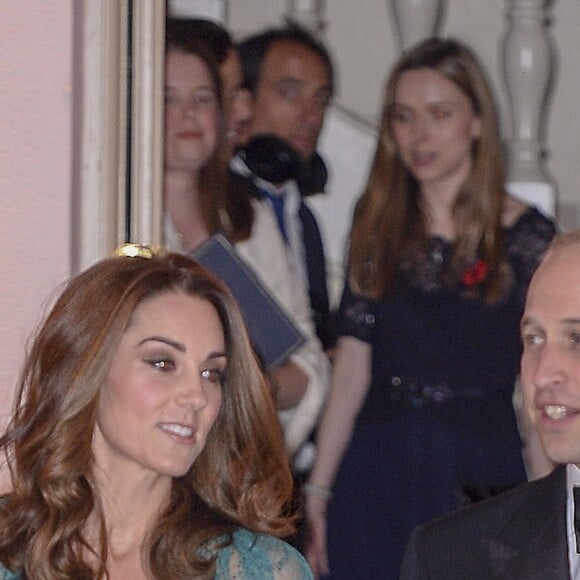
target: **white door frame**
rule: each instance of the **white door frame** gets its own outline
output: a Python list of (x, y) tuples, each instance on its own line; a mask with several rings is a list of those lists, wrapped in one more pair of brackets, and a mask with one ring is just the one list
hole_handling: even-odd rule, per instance
[(75, 272), (110, 254), (115, 247), (130, 237), (133, 242), (161, 244), (163, 128), (163, 89), (165, 30), (165, 0), (81, 0), (75, 9), (75, 29), (79, 31), (77, 49), (80, 56), (76, 64), (75, 95), (74, 162), (72, 261)]

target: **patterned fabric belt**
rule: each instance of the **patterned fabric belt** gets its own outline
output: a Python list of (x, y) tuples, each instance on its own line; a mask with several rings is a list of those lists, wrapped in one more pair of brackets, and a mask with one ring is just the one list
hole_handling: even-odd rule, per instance
[(393, 376), (382, 384), (379, 388), (387, 398), (389, 405), (400, 408), (412, 408), (417, 409), (425, 407), (436, 407), (457, 399), (484, 399), (488, 396), (479, 389), (469, 388), (456, 389), (444, 382), (422, 382), (414, 380), (405, 380), (398, 376)]

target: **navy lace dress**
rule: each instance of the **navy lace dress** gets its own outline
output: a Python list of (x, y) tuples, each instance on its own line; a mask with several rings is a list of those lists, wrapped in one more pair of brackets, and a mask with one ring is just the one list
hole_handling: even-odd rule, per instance
[(372, 382), (365, 402), (357, 419), (353, 437), (338, 472), (328, 516), (328, 544), (332, 579), (390, 580), (398, 578), (398, 570), (410, 532), (418, 524), (437, 517), (479, 497), (526, 481), (511, 398), (520, 358), (519, 324), (528, 283), (555, 231), (553, 223), (531, 208), (504, 235), (506, 254), (513, 271), (514, 285), (505, 300), (488, 306), (479, 299), (465, 297), (466, 285), (450, 288), (442, 284), (441, 273), (450, 254), (450, 243), (434, 237), (422, 263), (409, 274), (401, 274), (388, 298), (377, 302), (365, 300), (346, 289), (341, 303), (342, 334), (353, 336), (372, 345)]

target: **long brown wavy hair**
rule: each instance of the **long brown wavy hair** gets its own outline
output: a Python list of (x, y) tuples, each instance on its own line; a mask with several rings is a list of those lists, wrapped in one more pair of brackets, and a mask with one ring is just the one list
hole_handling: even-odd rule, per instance
[[(254, 356), (237, 306), (224, 286), (200, 266), (185, 256), (170, 253), (151, 257), (116, 257), (101, 261), (69, 282), (37, 333), (26, 358), (17, 391), (12, 418), (0, 442), (12, 476), (13, 491), (0, 505), (0, 561), (7, 567), (35, 579), (99, 579), (107, 575), (108, 542), (105, 517), (93, 475), (95, 467), (92, 444), (99, 394), (114, 354), (137, 306), (149, 298), (173, 291), (207, 300), (215, 307), (223, 326), (228, 363), (222, 388), (222, 405), (203, 450), (186, 476), (174, 479), (170, 497), (141, 550), (155, 578), (214, 577), (216, 547), (231, 542), (230, 533), (239, 527), (283, 537), (293, 531), (293, 520), (286, 511), (292, 492), (292, 480), (276, 413), (268, 390)], [(88, 542), (88, 519), (99, 521), (98, 546)], [(87, 552), (97, 565), (86, 562)]]
[(505, 175), (502, 147), (498, 129), (497, 115), (491, 89), (483, 69), (474, 55), (467, 47), (456, 41), (432, 38), (418, 44), (403, 55), (394, 68), (387, 82), (378, 142), (367, 185), (356, 206), (350, 241), (350, 282), (355, 290), (371, 298), (377, 299), (385, 296), (391, 288), (404, 256), (417, 260), (417, 254), (424, 250), (428, 235), (417, 182), (401, 161), (391, 130), (391, 115), (397, 83), (404, 72), (419, 69), (431, 69), (441, 73), (466, 95), (481, 123), (481, 134), (473, 144), (473, 162), (471, 175), (462, 188), (452, 209), (456, 235), (451, 258), (443, 279), (450, 285), (459, 281), (463, 272), (472, 265), (476, 257), (484, 260), (488, 268), (488, 273), (480, 291), (487, 302), (497, 300), (504, 294), (509, 277), (503, 257), (501, 218), (505, 196)]

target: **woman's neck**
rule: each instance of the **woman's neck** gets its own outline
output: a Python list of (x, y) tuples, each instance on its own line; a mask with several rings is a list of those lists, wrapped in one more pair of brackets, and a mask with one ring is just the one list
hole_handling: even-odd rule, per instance
[[(171, 487), (171, 477), (140, 476), (136, 474), (125, 474), (122, 478), (112, 477), (98, 469), (95, 474), (96, 484), (106, 526), (108, 549), (107, 567), (112, 579), (121, 578), (147, 578), (147, 573), (143, 570), (142, 551), (148, 535), (170, 495)], [(96, 518), (91, 518), (88, 531), (89, 541), (94, 547), (98, 546), (99, 528)]]
[(438, 235), (453, 241), (456, 235), (453, 217), (453, 209), (462, 188), (471, 175), (473, 164), (470, 159), (466, 159), (462, 164), (446, 174), (430, 181), (424, 181), (420, 183), (421, 202), (426, 220), (427, 231), (433, 235)]
[(458, 196), (465, 181), (465, 177), (454, 175), (445, 180), (439, 180), (433, 183), (422, 183), (420, 191), (421, 201), (426, 221), (427, 230), (430, 234), (440, 236), (450, 240), (454, 239), (456, 234), (453, 216), (453, 210)]
[(133, 538), (139, 541), (143, 539), (147, 533), (150, 523), (156, 520), (162, 507), (168, 500), (171, 493), (172, 479), (171, 475), (162, 475), (146, 469), (138, 465), (128, 468), (120, 468), (114, 459), (108, 462), (106, 457), (97, 456), (94, 477), (97, 493), (102, 507), (111, 546), (124, 543), (129, 544)]
[(179, 240), (185, 251), (190, 251), (206, 239), (209, 234), (201, 212), (198, 175), (190, 171), (167, 170), (165, 174), (164, 192), (165, 208), (177, 233)]

